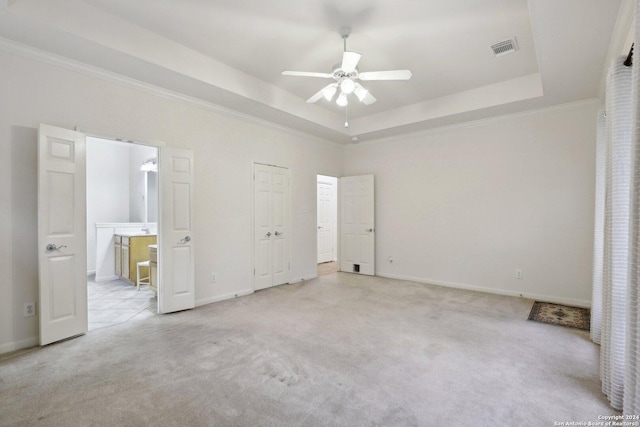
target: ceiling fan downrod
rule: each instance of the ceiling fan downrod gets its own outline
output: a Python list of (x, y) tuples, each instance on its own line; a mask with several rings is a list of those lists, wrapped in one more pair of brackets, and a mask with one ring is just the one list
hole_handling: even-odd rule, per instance
[(351, 32), (351, 28), (349, 27), (342, 27), (340, 30), (340, 34), (343, 39), (343, 46), (344, 52), (347, 52), (347, 39), (349, 36)]

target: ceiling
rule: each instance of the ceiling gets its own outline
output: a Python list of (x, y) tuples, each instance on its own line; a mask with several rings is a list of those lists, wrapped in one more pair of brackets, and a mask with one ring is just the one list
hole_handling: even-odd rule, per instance
[[(2, 0), (0, 11), (0, 37), (166, 89), (344, 144), (354, 137), (365, 140), (593, 98), (601, 94), (604, 68), (613, 52), (624, 50), (631, 23), (631, 0), (396, 0), (392, 2), (383, 0), (245, 0), (239, 1), (205, 0)], [(362, 54), (359, 71), (410, 69), (414, 75), (409, 81), (370, 81), (362, 83), (379, 101), (366, 107), (353, 98), (348, 106), (349, 128), (344, 127), (345, 109), (323, 99), (314, 105), (304, 101), (329, 82), (323, 79), (281, 76), (283, 70), (329, 72), (342, 59), (343, 43), (338, 31), (345, 26), (352, 28), (346, 47)], [(515, 36), (520, 50), (510, 55), (495, 57), (489, 45)]]

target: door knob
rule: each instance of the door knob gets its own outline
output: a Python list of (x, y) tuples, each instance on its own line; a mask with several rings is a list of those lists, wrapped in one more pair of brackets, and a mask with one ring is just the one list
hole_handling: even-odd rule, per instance
[(324, 228), (321, 226), (316, 227), (319, 229), (320, 229)]
[(281, 236), (285, 233), (276, 231), (275, 234), (276, 237)]
[(62, 249), (68, 247), (65, 245), (59, 246), (59, 247), (54, 244), (49, 244), (46, 246), (46, 250), (49, 252), (50, 252)]
[(191, 237), (187, 235), (188, 236), (186, 236), (182, 239), (180, 240), (180, 244), (184, 244), (190, 241), (191, 241)]
[(270, 237), (271, 236), (271, 232), (269, 232), (265, 234), (267, 235), (265, 236)]
[(372, 232), (375, 230), (372, 228), (365, 230), (368, 232)]

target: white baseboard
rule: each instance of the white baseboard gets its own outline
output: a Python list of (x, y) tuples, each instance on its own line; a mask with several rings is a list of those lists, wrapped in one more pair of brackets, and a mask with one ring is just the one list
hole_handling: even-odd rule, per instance
[(250, 294), (254, 293), (254, 289), (245, 289), (247, 290), (238, 291), (233, 293), (225, 294), (203, 299), (197, 300), (195, 303), (196, 307), (197, 307), (217, 302), (242, 296), (250, 295)]
[(0, 354), (8, 353), (9, 352), (26, 348), (32, 347), (38, 345), (39, 341), (38, 337), (32, 337), (32, 338), (6, 343), (0, 345)]
[(288, 283), (289, 284), (293, 284), (314, 279), (318, 277), (317, 274), (315, 275), (311, 275), (303, 277), (291, 278)]
[(94, 280), (97, 283), (111, 281), (116, 280), (120, 278), (120, 276), (114, 275), (110, 276), (96, 276)]
[(466, 290), (476, 291), (508, 296), (521, 297), (541, 301), (580, 307), (591, 308), (591, 301), (552, 295), (546, 295), (517, 291), (513, 291), (502, 289), (488, 288), (479, 286), (435, 280), (424, 278), (376, 272), (377, 276), (386, 278), (411, 281), (421, 283)]

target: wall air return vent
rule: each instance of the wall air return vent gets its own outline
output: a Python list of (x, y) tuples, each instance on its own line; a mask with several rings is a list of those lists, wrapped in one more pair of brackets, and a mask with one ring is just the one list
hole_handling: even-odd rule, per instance
[(492, 45), (491, 44), (491, 48), (495, 56), (498, 57), (513, 53), (518, 50), (517, 42), (515, 37), (510, 39), (499, 42)]

